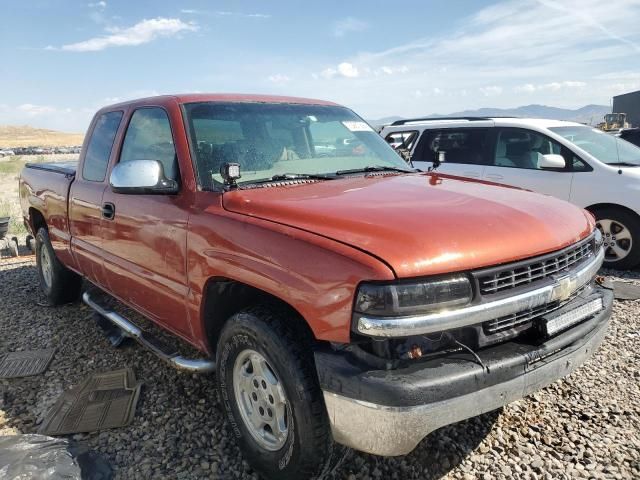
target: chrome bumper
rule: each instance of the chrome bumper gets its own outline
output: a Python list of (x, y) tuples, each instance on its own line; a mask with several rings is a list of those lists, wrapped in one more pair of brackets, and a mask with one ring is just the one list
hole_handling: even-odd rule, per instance
[(604, 257), (604, 249), (600, 248), (597, 253), (584, 265), (578, 270), (558, 279), (552, 284), (526, 292), (491, 302), (426, 315), (403, 317), (384, 317), (362, 316), (357, 319), (357, 331), (363, 335), (378, 337), (401, 337), (425, 334), (458, 328), (480, 323), (541, 306), (556, 301), (561, 301), (567, 299), (575, 292), (592, 280), (603, 263)]
[[(518, 354), (503, 361), (522, 363), (521, 374), (499, 383), (464, 394), (425, 404), (395, 407), (376, 404), (351, 398), (325, 390), (323, 394), (334, 438), (337, 442), (360, 451), (383, 456), (396, 456), (410, 453), (423, 438), (440, 427), (491, 411), (530, 394), (567, 375), (586, 360), (597, 348), (605, 337), (613, 296), (611, 294), (604, 309), (592, 320), (596, 325), (591, 331), (552, 354), (541, 358)], [(478, 367), (477, 384), (482, 385), (485, 372)], [(556, 337), (556, 342), (562, 338)], [(547, 347), (553, 349), (556, 345)], [(572, 333), (566, 332), (567, 337)]]

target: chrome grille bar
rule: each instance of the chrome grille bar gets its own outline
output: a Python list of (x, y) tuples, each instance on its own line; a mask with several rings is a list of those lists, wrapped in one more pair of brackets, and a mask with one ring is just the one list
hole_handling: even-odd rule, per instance
[(566, 271), (584, 261), (593, 254), (593, 239), (591, 238), (581, 244), (561, 252), (551, 258), (541, 259), (533, 259), (524, 265), (512, 266), (507, 265), (504, 269), (499, 270), (488, 275), (480, 275), (478, 279), (479, 280), (480, 292), (483, 295), (488, 295), (517, 287), (518, 286), (532, 283), (558, 273)]

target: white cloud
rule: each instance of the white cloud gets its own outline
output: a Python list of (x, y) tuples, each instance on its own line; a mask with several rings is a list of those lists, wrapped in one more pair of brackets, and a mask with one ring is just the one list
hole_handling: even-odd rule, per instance
[[(145, 19), (131, 27), (122, 29), (113, 27), (106, 29), (109, 34), (104, 36), (96, 37), (84, 41), (71, 44), (63, 45), (59, 50), (81, 52), (99, 51), (111, 47), (136, 46), (151, 42), (157, 38), (166, 37), (173, 37), (183, 32), (198, 30), (198, 26), (193, 22), (186, 23), (179, 19), (158, 17), (153, 19)], [(49, 50), (53, 48), (49, 46), (45, 48)]]
[(346, 17), (346, 18), (339, 20), (334, 23), (333, 33), (335, 37), (342, 37), (349, 33), (365, 31), (369, 26), (365, 21), (352, 17)]
[[(360, 74), (360, 73), (357, 67), (351, 63), (347, 62), (342, 62), (335, 68), (331, 67), (327, 68), (320, 73), (320, 76), (326, 79), (330, 79), (338, 76), (348, 78), (357, 78)], [(317, 74), (315, 77), (317, 78)]]
[(488, 87), (483, 87), (479, 88), (479, 90), (483, 95), (487, 97), (500, 95), (503, 91), (503, 88), (499, 86), (486, 86)]
[(105, 9), (107, 6), (107, 2), (102, 0), (101, 1), (88, 3), (87, 6), (90, 8), (94, 8)]
[(410, 70), (406, 65), (402, 65), (397, 67), (388, 66), (384, 65), (384, 66), (374, 70), (374, 75), (392, 75), (400, 73), (406, 73)]
[(247, 13), (228, 11), (213, 11), (194, 9), (186, 9), (186, 8), (179, 11), (184, 14), (206, 16), (233, 16), (249, 18), (255, 18), (268, 19), (272, 17), (272, 14), (258, 13)]
[(29, 103), (25, 103), (18, 106), (15, 108), (20, 112), (25, 114), (28, 116), (33, 117), (42, 115), (49, 114), (56, 112), (56, 108), (51, 106), (45, 105), (38, 105)]
[(282, 85), (286, 84), (291, 80), (289, 76), (283, 74), (277, 73), (279, 74), (274, 74), (267, 77), (268, 80), (273, 83), (278, 85)]
[(567, 89), (584, 88), (587, 84), (586, 82), (578, 81), (565, 81), (559, 82), (555, 81), (557, 82), (553, 82), (542, 84), (538, 84), (536, 85), (529, 83), (522, 85), (516, 86), (514, 89), (515, 92), (527, 93), (531, 93), (543, 91), (558, 91), (562, 89)]
[(344, 77), (349, 78), (355, 78), (359, 76), (359, 72), (357, 68), (352, 64), (347, 62), (343, 62), (338, 65), (338, 73)]

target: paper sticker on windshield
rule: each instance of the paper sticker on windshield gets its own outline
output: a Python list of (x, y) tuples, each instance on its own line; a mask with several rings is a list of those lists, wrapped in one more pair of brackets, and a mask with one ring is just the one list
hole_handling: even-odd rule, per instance
[(372, 129), (367, 123), (359, 121), (343, 121), (342, 123), (346, 128), (352, 132), (369, 131), (373, 131)]

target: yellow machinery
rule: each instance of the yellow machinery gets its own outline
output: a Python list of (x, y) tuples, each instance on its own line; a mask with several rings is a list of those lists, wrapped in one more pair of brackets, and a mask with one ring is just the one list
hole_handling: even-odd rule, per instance
[(612, 113), (604, 115), (604, 122), (598, 124), (598, 128), (606, 132), (629, 128), (628, 122), (626, 121), (627, 117), (627, 113)]

